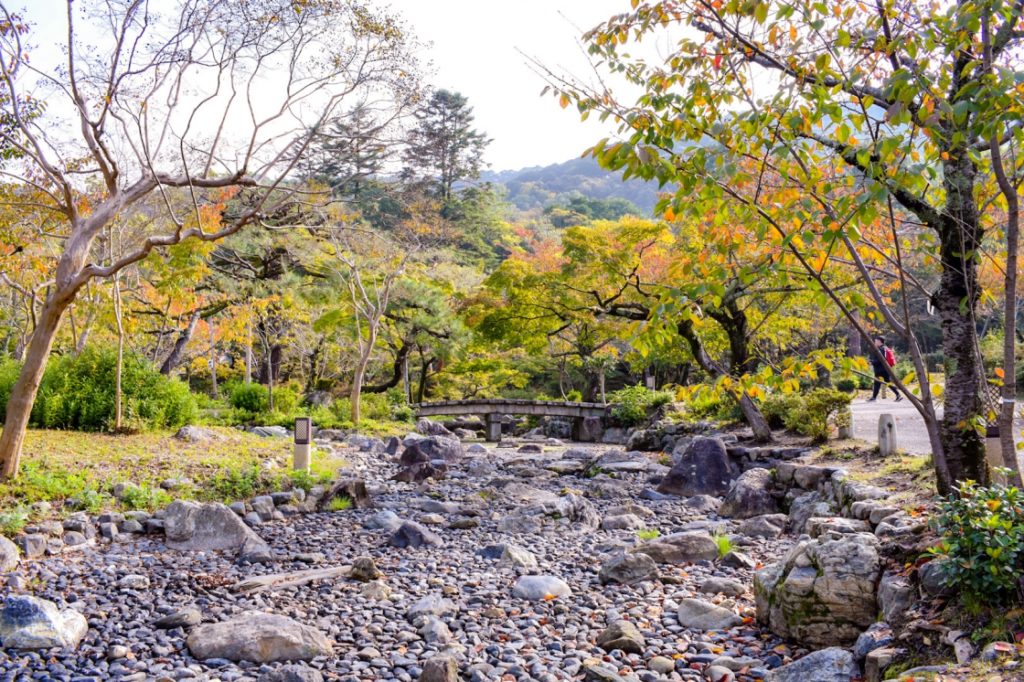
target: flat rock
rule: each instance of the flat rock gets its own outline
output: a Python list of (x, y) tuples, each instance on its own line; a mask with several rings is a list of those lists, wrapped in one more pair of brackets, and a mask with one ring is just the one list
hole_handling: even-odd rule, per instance
[(223, 504), (215, 503), (200, 504), (189, 501), (176, 501), (167, 507), (164, 519), (167, 547), (180, 551), (194, 551), (241, 550), (247, 543), (265, 545), (262, 539), (253, 531), (231, 510)]
[(742, 618), (730, 610), (699, 599), (684, 598), (677, 611), (677, 617), (680, 625), (689, 629), (706, 631), (728, 629), (743, 623)]
[(329, 656), (332, 652), (331, 643), (323, 633), (316, 629), (284, 616), (260, 612), (249, 611), (222, 622), (197, 626), (188, 636), (186, 643), (193, 656), (198, 660), (217, 659), (263, 663), (287, 660), (294, 661), (307, 661), (320, 656)]
[(768, 469), (756, 468), (745, 472), (732, 483), (718, 512), (722, 517), (744, 519), (761, 515), (778, 513), (779, 509), (778, 504), (771, 490), (772, 480), (772, 474)]
[(736, 597), (744, 594), (747, 590), (746, 586), (740, 581), (728, 578), (713, 576), (706, 579), (699, 588), (701, 592), (708, 594), (723, 594), (729, 597)]
[(789, 520), (788, 516), (784, 514), (767, 514), (752, 517), (745, 520), (741, 523), (737, 530), (738, 533), (751, 537), (756, 537), (772, 539), (781, 536), (784, 531)]
[(599, 573), (599, 580), (602, 585), (612, 583), (628, 585), (648, 580), (656, 580), (659, 575), (659, 570), (653, 558), (645, 553), (618, 553), (601, 566)]
[(692, 531), (688, 532), (677, 533), (644, 543), (632, 549), (631, 553), (647, 554), (657, 563), (680, 564), (701, 561), (711, 561), (718, 558), (718, 545), (709, 533), (702, 531)]
[(849, 651), (837, 647), (833, 647), (813, 652), (794, 662), (771, 671), (767, 678), (767, 682), (849, 682), (859, 676), (859, 671), (853, 656)]
[(286, 665), (275, 670), (263, 673), (257, 680), (257, 682), (323, 682), (323, 676), (318, 670), (304, 666), (298, 665)]
[(55, 603), (36, 597), (25, 595), (7, 597), (0, 615), (0, 641), (5, 649), (48, 649), (52, 648), (75, 649), (84, 637), (88, 629), (87, 621), (83, 615), (72, 609), (61, 610)]

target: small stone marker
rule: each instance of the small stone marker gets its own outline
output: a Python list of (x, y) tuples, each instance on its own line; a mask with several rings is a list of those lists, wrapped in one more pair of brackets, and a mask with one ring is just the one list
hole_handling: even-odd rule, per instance
[(884, 457), (894, 455), (898, 447), (897, 429), (895, 419), (892, 414), (883, 414), (879, 415), (878, 438), (879, 454)]
[(300, 470), (309, 471), (310, 467), (310, 460), (312, 428), (312, 420), (308, 417), (301, 417), (296, 419), (294, 433), (294, 443), (293, 466), (293, 470)]

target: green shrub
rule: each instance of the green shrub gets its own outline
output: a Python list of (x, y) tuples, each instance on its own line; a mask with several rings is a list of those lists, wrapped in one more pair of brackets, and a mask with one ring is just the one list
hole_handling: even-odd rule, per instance
[(655, 529), (642, 529), (637, 532), (637, 537), (642, 541), (648, 541), (660, 537), (661, 534), (659, 530)]
[(572, 402), (581, 402), (583, 397), (582, 392), (577, 389), (572, 389), (566, 393), (565, 400)]
[(1024, 567), (1024, 500), (1018, 488), (999, 485), (983, 487), (969, 481), (960, 486), (958, 495), (954, 495), (941, 502), (938, 514), (932, 519), (932, 525), (942, 537), (941, 543), (930, 552), (949, 560), (943, 562), (945, 584), (961, 591), (970, 604), (994, 604), (1009, 600), (1021, 600), (1020, 574)]
[[(113, 429), (115, 417), (115, 376), (117, 357), (115, 350), (90, 348), (77, 355), (67, 355), (53, 359), (45, 371), (31, 416), (31, 423), (38, 427), (92, 431)], [(160, 374), (147, 360), (133, 353), (125, 353), (122, 368), (122, 391), (123, 425), (134, 429), (147, 428), (176, 427), (195, 421), (198, 413), (196, 400), (185, 384)], [(0, 372), (0, 383), (5, 374)], [(6, 372), (12, 371), (5, 365)]]
[(668, 391), (651, 391), (641, 384), (630, 387), (623, 388), (608, 395), (608, 402), (612, 404), (611, 417), (623, 426), (638, 426), (647, 420), (650, 411), (673, 401), (675, 395)]
[(21, 368), (20, 364), (10, 359), (4, 359), (0, 361), (0, 419), (5, 415), (5, 408), (10, 398), (12, 392), (13, 386), (17, 379)]
[(0, 510), (0, 535), (12, 537), (21, 532), (27, 524), (30, 517), (30, 513), (27, 507), (20, 506), (12, 509)]
[(127, 510), (152, 510), (166, 506), (174, 500), (169, 493), (157, 487), (153, 487), (146, 484), (127, 486), (122, 495), (120, 501), (122, 507)]
[(413, 422), (415, 417), (415, 411), (410, 405), (401, 405), (395, 407), (392, 412), (392, 417), (395, 421), (404, 422)]
[(351, 508), (353, 504), (352, 500), (345, 496), (336, 496), (328, 503), (328, 510), (332, 512), (338, 512), (347, 510)]
[(269, 404), (269, 396), (267, 387), (254, 383), (240, 383), (230, 385), (229, 402), (232, 407), (256, 415), (267, 411)]
[(835, 389), (823, 388), (816, 388), (804, 394), (771, 394), (762, 401), (761, 406), (762, 413), (773, 428), (784, 428), (810, 437), (817, 441), (822, 441), (827, 439), (832, 426), (840, 427), (849, 425), (849, 406), (852, 399), (851, 395)]
[(248, 467), (237, 469), (228, 469), (216, 474), (210, 482), (208, 488), (214, 499), (218, 501), (231, 501), (250, 498), (262, 491), (268, 486), (264, 480), (259, 465), (254, 464)]
[(840, 391), (846, 393), (853, 393), (857, 391), (858, 387), (858, 382), (851, 378), (843, 378), (835, 382), (835, 388)]

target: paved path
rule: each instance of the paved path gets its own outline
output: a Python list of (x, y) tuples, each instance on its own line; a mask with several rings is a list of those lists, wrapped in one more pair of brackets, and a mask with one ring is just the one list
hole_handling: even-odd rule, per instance
[(899, 447), (910, 454), (929, 454), (931, 449), (927, 432), (922, 417), (907, 399), (897, 403), (891, 399), (868, 402), (864, 399), (855, 399), (851, 405), (854, 437), (873, 443), (878, 443), (878, 419), (881, 414), (892, 414), (896, 420)]

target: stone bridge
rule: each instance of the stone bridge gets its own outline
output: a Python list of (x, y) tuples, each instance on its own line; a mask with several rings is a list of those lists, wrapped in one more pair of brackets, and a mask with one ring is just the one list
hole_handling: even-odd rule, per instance
[(599, 441), (603, 428), (603, 419), (607, 414), (610, 406), (597, 403), (557, 401), (518, 400), (512, 399), (475, 399), (469, 400), (430, 402), (413, 405), (417, 417), (474, 415), (482, 417), (486, 426), (486, 440), (496, 442), (501, 440), (502, 417), (508, 415), (533, 415), (572, 418), (573, 426), (573, 439), (586, 442)]

